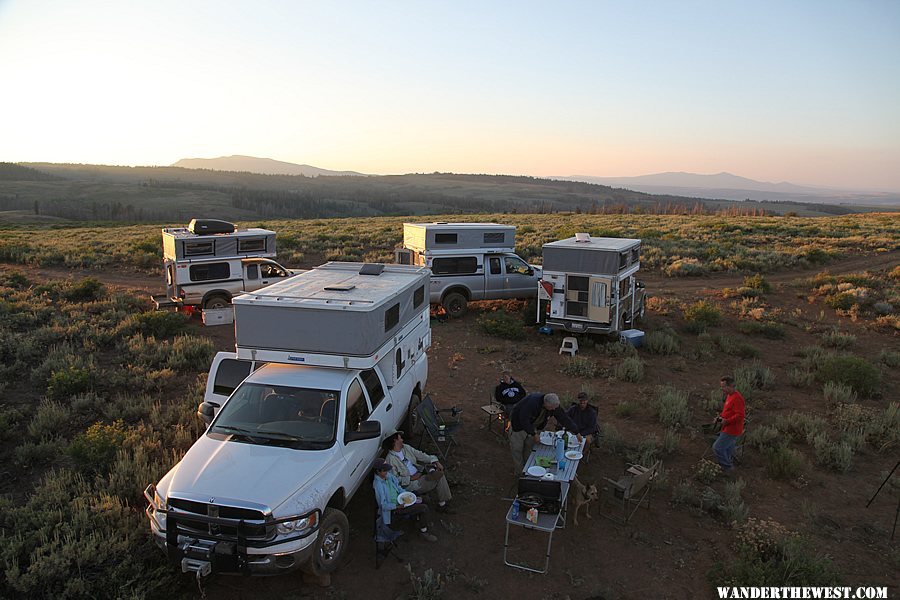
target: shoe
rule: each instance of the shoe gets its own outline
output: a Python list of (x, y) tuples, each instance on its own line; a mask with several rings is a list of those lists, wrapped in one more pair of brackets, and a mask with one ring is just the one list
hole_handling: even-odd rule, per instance
[(443, 505), (444, 506), (438, 505), (434, 508), (438, 512), (449, 515), (453, 515), (457, 512), (452, 508), (448, 502)]
[(432, 542), (436, 542), (439, 540), (436, 536), (431, 533), (427, 531), (420, 531), (420, 536), (427, 541)]

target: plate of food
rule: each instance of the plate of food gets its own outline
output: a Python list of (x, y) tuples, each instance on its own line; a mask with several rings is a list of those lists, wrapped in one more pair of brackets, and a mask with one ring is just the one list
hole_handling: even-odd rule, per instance
[(571, 435), (569, 439), (568, 445), (570, 448), (575, 447), (579, 447), (581, 443), (575, 435)]
[(579, 451), (574, 450), (570, 450), (565, 453), (565, 457), (570, 460), (579, 460), (583, 458), (583, 454)]
[(546, 468), (535, 465), (527, 468), (527, 474), (532, 476), (539, 477), (543, 476), (547, 473)]
[(402, 492), (397, 496), (398, 503), (404, 507), (407, 507), (415, 504), (417, 498), (415, 494), (411, 492)]
[(546, 431), (542, 431), (540, 435), (540, 442), (545, 445), (553, 445), (555, 439), (553, 432)]

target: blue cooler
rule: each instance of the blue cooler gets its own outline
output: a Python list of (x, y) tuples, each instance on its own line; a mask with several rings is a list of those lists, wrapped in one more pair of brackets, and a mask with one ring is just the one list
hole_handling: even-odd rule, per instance
[(628, 344), (636, 348), (641, 347), (643, 342), (644, 332), (637, 329), (629, 329), (620, 332), (620, 343), (624, 344)]

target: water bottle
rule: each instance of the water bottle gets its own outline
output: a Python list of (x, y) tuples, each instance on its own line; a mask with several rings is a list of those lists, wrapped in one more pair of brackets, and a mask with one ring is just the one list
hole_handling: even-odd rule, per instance
[(555, 446), (556, 461), (558, 465), (564, 458), (565, 447), (565, 443), (562, 438), (557, 438)]
[(519, 515), (520, 507), (518, 500), (519, 499), (515, 499), (513, 502), (512, 507), (511, 517), (513, 520), (517, 520)]

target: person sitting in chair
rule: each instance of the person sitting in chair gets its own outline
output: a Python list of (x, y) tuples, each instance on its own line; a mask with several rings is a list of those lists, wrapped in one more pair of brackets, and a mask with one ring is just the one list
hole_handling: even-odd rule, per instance
[(395, 475), (391, 472), (393, 468), (388, 462), (381, 458), (376, 458), (373, 464), (374, 475), (373, 482), (377, 503), (380, 511), (380, 520), (377, 537), (388, 542), (392, 542), (403, 533), (390, 529), (392, 517), (401, 516), (411, 516), (420, 524), (420, 535), (429, 542), (437, 542), (437, 537), (429, 532), (427, 524), (422, 526), (421, 517), (427, 513), (427, 506), (422, 503), (419, 497), (414, 505), (404, 506), (399, 503), (398, 496), (404, 491)]
[(388, 433), (382, 443), (383, 449), (387, 451), (387, 461), (393, 468), (402, 487), (406, 490), (421, 495), (435, 490), (438, 502), (436, 509), (441, 512), (450, 513), (449, 501), (452, 497), (448, 483), (444, 474), (444, 467), (434, 455), (426, 454), (403, 442), (403, 431), (393, 430)]
[(586, 439), (585, 448), (589, 448), (594, 440), (598, 431), (597, 412), (588, 402), (589, 398), (587, 393), (582, 391), (577, 394), (577, 402), (570, 406), (566, 414), (577, 427), (573, 432), (581, 435)]
[(528, 394), (524, 387), (514, 379), (509, 371), (504, 371), (499, 384), (495, 387), (494, 394), (494, 399), (499, 403), (505, 406), (508, 415), (511, 411), (513, 406)]

